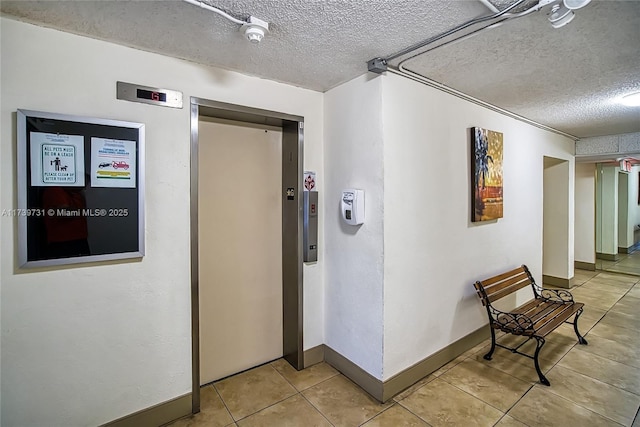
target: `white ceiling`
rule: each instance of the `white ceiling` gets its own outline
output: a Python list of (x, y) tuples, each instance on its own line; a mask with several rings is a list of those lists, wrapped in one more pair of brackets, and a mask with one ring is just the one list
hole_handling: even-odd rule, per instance
[[(271, 31), (259, 45), (250, 45), (237, 30), (239, 26), (217, 15), (182, 1), (81, 0), (45, 1), (2, 1), (0, 7), (3, 15), (57, 29), (197, 62), (238, 71), (315, 90), (325, 91), (366, 72), (366, 62), (375, 57), (385, 57), (413, 44), (452, 28), (472, 18), (491, 13), (479, 0), (205, 0), (242, 20), (251, 15), (270, 22)], [(491, 104), (578, 137), (640, 132), (640, 108), (619, 107), (613, 101), (622, 94), (640, 90), (640, 1), (595, 0), (576, 12), (576, 18), (565, 27), (554, 30), (546, 19), (545, 10), (514, 20), (461, 42), (436, 49), (405, 63), (408, 69)], [(491, 0), (501, 9), (515, 0)]]

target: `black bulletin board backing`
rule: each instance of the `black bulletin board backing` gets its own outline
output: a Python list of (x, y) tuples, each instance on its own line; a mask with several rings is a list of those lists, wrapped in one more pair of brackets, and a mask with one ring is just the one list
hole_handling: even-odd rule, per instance
[(35, 267), (142, 257), (144, 253), (144, 125), (139, 123), (65, 115), (25, 110), (17, 110), (18, 208), (15, 212), (18, 219), (18, 262), (20, 267)]

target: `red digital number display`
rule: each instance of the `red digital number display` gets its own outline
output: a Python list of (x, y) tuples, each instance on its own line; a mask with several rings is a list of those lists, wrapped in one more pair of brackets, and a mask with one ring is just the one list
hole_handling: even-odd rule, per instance
[(137, 97), (141, 99), (154, 100), (152, 101), (166, 102), (166, 93), (154, 91), (150, 91), (142, 89), (137, 89)]

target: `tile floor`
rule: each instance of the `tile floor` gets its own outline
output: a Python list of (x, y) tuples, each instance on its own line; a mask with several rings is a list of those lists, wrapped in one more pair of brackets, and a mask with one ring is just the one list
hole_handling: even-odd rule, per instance
[(629, 254), (618, 253), (619, 258), (618, 261), (609, 261), (598, 259), (596, 259), (596, 269), (605, 271), (622, 273), (634, 275), (640, 275), (640, 251), (634, 251), (633, 253)]
[[(367, 426), (563, 426), (639, 426), (640, 383), (640, 277), (606, 272), (576, 270), (574, 293), (576, 300), (587, 303), (579, 322), (580, 330), (590, 343), (586, 346), (578, 345), (571, 325), (564, 325), (549, 336), (541, 354), (541, 366), (552, 386), (547, 387), (540, 384), (531, 360), (498, 348), (491, 362), (481, 358), (488, 348), (488, 340), (470, 350), (384, 404), (378, 402), (325, 362), (298, 372), (283, 360), (278, 360), (203, 387), (201, 393), (202, 411), (196, 415), (179, 420), (170, 427), (223, 426)], [(506, 342), (515, 337), (504, 336), (499, 339)]]

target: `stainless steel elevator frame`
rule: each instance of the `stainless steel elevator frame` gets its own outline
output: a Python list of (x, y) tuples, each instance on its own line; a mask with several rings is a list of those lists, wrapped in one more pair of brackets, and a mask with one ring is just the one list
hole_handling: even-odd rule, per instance
[(198, 197), (198, 127), (200, 117), (210, 117), (264, 125), (276, 126), (282, 128), (282, 248), (283, 298), (283, 356), (294, 367), (299, 370), (304, 367), (303, 336), (303, 213), (303, 148), (304, 118), (299, 116), (191, 97), (191, 165), (190, 169), (191, 249), (192, 374), (192, 413), (200, 412), (199, 303)]

